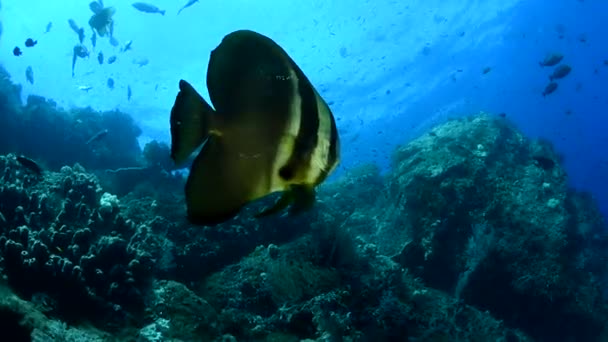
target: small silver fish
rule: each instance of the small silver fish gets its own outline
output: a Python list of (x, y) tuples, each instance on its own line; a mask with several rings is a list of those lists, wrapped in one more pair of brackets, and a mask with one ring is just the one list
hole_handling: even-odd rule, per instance
[(128, 85), (127, 90), (127, 98), (129, 102), (130, 100), (132, 95), (132, 91), (130, 85)]
[(91, 137), (86, 143), (86, 145), (88, 145), (92, 143), (100, 140), (107, 136), (109, 132), (107, 129), (104, 129), (102, 130)]
[(183, 7), (179, 9), (177, 13), (178, 15), (185, 9), (193, 5), (199, 1), (197, 0), (189, 0)]
[(52, 22), (50, 22), (46, 25), (45, 32), (45, 33), (49, 33), (52, 27)]
[(120, 50), (120, 52), (125, 52), (129, 50), (131, 50), (132, 40), (129, 40)]
[(86, 86), (82, 85), (78, 87), (79, 90), (87, 92), (93, 88), (92, 86), (88, 85)]

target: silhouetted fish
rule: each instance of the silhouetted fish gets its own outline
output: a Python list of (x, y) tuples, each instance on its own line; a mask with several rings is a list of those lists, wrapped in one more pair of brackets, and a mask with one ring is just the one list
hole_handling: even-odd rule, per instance
[(32, 47), (36, 45), (37, 43), (37, 41), (32, 39), (33, 38), (28, 38), (25, 42), (25, 46), (28, 47)]
[(31, 84), (35, 83), (34, 82), (34, 77), (33, 70), (31, 66), (27, 66), (25, 74), (26, 74), (26, 80)]
[(165, 10), (161, 10), (157, 7), (153, 5), (141, 2), (137, 2), (132, 4), (133, 7), (139, 11), (146, 13), (158, 13), (164, 16), (164, 15), (166, 11)]
[(558, 64), (563, 59), (563, 55), (558, 53), (550, 53), (552, 54), (548, 54), (539, 64), (541, 66), (553, 66)]
[(16, 158), (19, 163), (26, 168), (37, 175), (42, 175), (42, 169), (36, 162), (29, 158), (23, 156), (19, 156)]
[(178, 10), (177, 14), (179, 15), (181, 12), (182, 11), (187, 8), (198, 2), (200, 0), (189, 0), (185, 5)]
[(555, 80), (556, 79), (560, 79), (565, 77), (570, 73), (571, 69), (571, 67), (567, 65), (563, 64), (556, 68), (550, 77), (549, 77), (551, 81)]
[(552, 93), (558, 88), (558, 84), (555, 82), (550, 82), (545, 88), (542, 94), (544, 96), (548, 95)]
[(97, 133), (89, 139), (86, 143), (88, 145), (92, 143), (100, 140), (107, 136), (109, 132), (107, 129), (104, 129)]

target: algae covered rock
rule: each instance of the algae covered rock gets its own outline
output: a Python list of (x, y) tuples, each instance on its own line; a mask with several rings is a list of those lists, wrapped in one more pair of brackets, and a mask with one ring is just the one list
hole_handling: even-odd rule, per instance
[[(608, 275), (607, 267), (598, 267), (589, 254), (606, 261), (608, 252), (604, 247), (608, 239), (599, 216), (593, 206), (585, 210), (595, 212), (581, 215), (582, 208), (575, 209), (579, 196), (569, 190), (559, 157), (547, 142), (529, 140), (504, 119), (481, 115), (475, 117), (451, 121), (435, 128), (428, 134), (398, 149), (394, 156), (394, 167), (388, 186), (394, 211), (398, 210), (404, 218), (401, 223), (386, 229), (395, 232), (394, 239), (380, 248), (432, 287), (444, 290), (483, 310), (489, 310), (499, 319), (530, 332), (533, 337), (575, 338), (588, 340), (600, 335), (608, 317), (599, 281)], [(558, 324), (564, 317), (577, 322), (578, 329), (570, 330), (566, 324)]]

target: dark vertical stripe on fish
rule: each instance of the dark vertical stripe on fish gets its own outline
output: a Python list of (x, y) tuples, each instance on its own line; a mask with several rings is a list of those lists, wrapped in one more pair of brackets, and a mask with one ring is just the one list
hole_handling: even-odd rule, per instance
[(326, 167), (322, 170), (319, 175), (315, 181), (315, 184), (319, 184), (324, 181), (327, 176), (334, 166), (337, 161), (338, 157), (338, 133), (334, 118), (329, 108), (327, 114), (329, 118), (331, 125), (329, 141), (329, 149), (326, 163)]

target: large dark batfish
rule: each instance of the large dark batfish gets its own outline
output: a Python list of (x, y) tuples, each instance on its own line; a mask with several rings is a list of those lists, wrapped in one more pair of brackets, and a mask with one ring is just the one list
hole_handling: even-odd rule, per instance
[(185, 162), (196, 149), (205, 143), (192, 165), (185, 189), (188, 219), (192, 224), (213, 225), (227, 220), (238, 214), (242, 207), (250, 202), (278, 191), (283, 192), (282, 196), (274, 206), (257, 215), (264, 216), (279, 212), (291, 205), (290, 213), (294, 214), (310, 208), (315, 200), (315, 187), (325, 180), (339, 163), (339, 139), (334, 118), (330, 109), (301, 70), (282, 48), (272, 40), (255, 32), (242, 30), (228, 34), (211, 54), (207, 74), (207, 86), (213, 109), (190, 84), (183, 80), (179, 82), (180, 91), (173, 106), (170, 119), (172, 140), (171, 157), (178, 164)]

